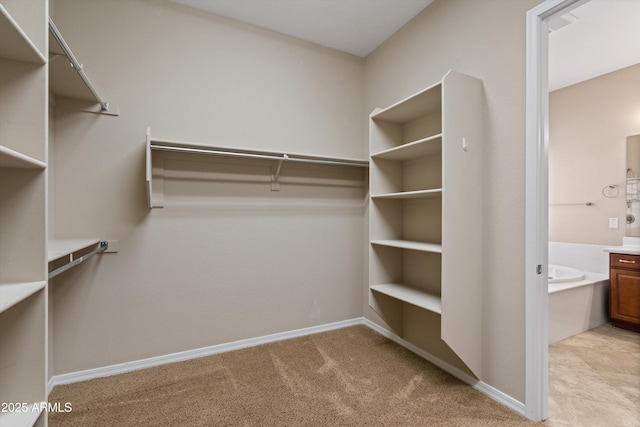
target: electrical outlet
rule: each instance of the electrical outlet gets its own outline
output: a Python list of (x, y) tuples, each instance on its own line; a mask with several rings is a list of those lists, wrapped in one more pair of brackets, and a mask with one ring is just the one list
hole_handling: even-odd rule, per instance
[(609, 228), (612, 229), (617, 229), (618, 227), (618, 218), (609, 218)]

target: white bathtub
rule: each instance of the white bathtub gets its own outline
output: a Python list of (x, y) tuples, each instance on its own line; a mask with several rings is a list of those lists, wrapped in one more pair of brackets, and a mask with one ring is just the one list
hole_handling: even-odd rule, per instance
[(561, 283), (576, 282), (584, 279), (585, 275), (583, 271), (573, 268), (559, 265), (549, 264), (548, 269), (548, 283), (550, 284)]
[[(604, 266), (608, 264), (607, 255), (601, 246), (563, 243), (557, 244), (550, 243), (549, 258), (550, 264), (548, 269), (549, 277), (548, 283), (549, 295), (549, 344), (553, 343), (599, 326), (608, 322), (608, 308), (609, 276), (602, 271)], [(589, 265), (602, 272), (583, 271), (584, 265)], [(570, 261), (572, 265), (562, 265), (559, 261), (565, 262)], [(594, 258), (600, 261), (594, 263)]]

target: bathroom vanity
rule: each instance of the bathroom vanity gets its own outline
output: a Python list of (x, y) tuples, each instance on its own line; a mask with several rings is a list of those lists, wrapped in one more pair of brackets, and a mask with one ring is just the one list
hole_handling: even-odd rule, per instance
[(621, 250), (618, 252), (610, 252), (610, 316), (612, 325), (621, 328), (640, 332), (640, 253), (635, 255), (634, 251), (627, 251)]

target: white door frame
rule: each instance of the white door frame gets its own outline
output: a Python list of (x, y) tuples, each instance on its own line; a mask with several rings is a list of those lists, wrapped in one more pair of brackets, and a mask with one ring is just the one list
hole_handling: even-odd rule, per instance
[(548, 58), (548, 22), (550, 18), (565, 14), (589, 0), (547, 0), (527, 12), (526, 59), (526, 159), (525, 254), (525, 376), (525, 414), (530, 420), (539, 421), (547, 418), (548, 384), (548, 296), (547, 283), (548, 249)]

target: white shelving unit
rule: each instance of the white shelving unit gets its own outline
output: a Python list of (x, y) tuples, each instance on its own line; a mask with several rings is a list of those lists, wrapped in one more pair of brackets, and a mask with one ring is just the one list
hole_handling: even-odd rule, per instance
[(46, 250), (46, 144), (48, 96), (47, 91), (47, 40), (45, 24), (48, 11), (48, 0), (0, 0), (0, 236), (0, 345), (0, 402), (23, 402), (28, 404), (23, 410), (0, 414), (0, 426), (21, 426), (46, 425), (46, 418), (38, 408), (39, 404), (46, 400), (46, 372), (47, 342), (46, 309), (47, 305)]
[[(39, 64), (45, 64), (47, 61), (41, 50), (35, 45), (29, 36), (16, 21), (6, 7), (12, 8), (14, 2), (6, 2), (5, 0), (4, 4), (0, 4), (0, 58)], [(19, 14), (24, 12), (20, 10), (13, 10)]]
[[(97, 246), (103, 247), (99, 239), (85, 239), (47, 242), (47, 184), (49, 113), (49, 79), (55, 80), (51, 89), (61, 95), (80, 98), (80, 102), (95, 104), (87, 94), (87, 89), (75, 85), (82, 93), (72, 90), (72, 84), (65, 83), (65, 79), (78, 79), (76, 75), (60, 73), (62, 77), (50, 76), (49, 61), (49, 0), (0, 0), (0, 237), (0, 347), (0, 403), (26, 403), (26, 408), (8, 413), (0, 413), (0, 427), (45, 426), (47, 422), (46, 412), (39, 409), (42, 402), (46, 402), (48, 351), (48, 263), (65, 262), (65, 258), (82, 257), (88, 251)], [(58, 53), (56, 68), (62, 63)]]
[(440, 82), (384, 109), (377, 109), (370, 115), (370, 175), (371, 197), (370, 220), (370, 306), (401, 336), (405, 320), (403, 313), (404, 303), (441, 315), (441, 337), (469, 368), (479, 377), (481, 364), (482, 248), (482, 85), (479, 80), (450, 70)]

